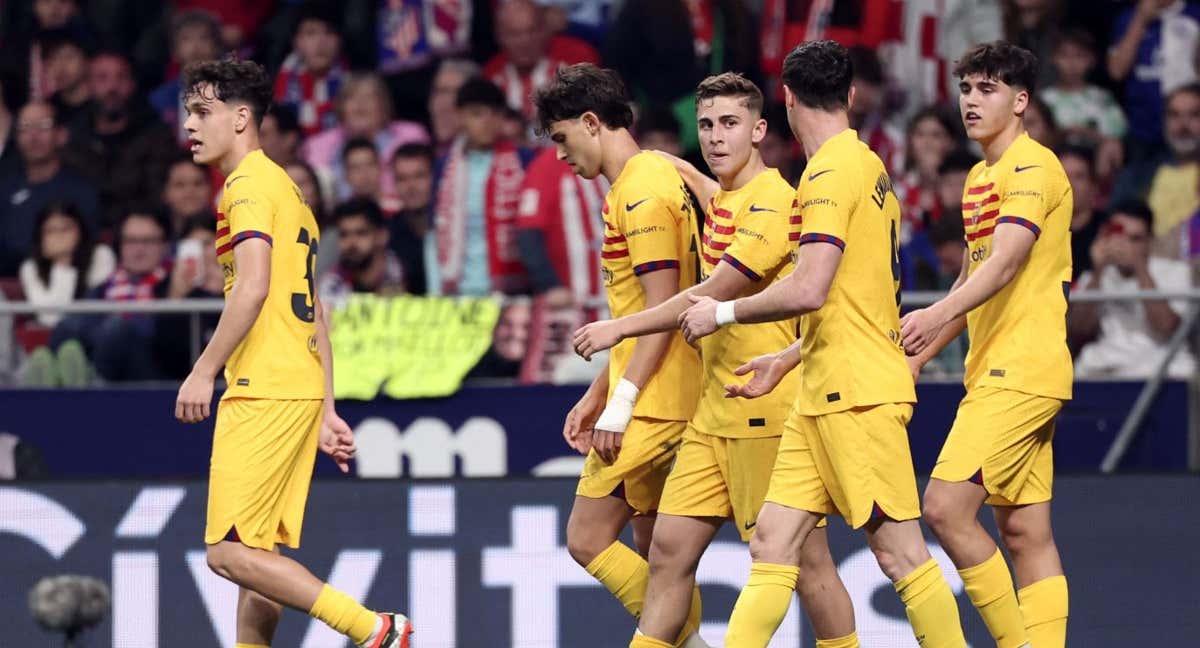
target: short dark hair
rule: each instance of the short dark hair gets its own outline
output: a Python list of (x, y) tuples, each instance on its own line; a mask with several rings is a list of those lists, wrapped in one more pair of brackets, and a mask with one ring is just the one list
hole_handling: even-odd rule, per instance
[(426, 161), (432, 168), (434, 161), (434, 151), (430, 145), (413, 142), (399, 146), (393, 153), (392, 161), (393, 165), (397, 159), (405, 159), (420, 158)]
[(1031, 93), (1035, 91), (1038, 72), (1038, 61), (1035, 55), (1028, 50), (1003, 40), (999, 40), (977, 45), (968, 50), (955, 64), (953, 74), (960, 79), (973, 74), (980, 74), (986, 78), (999, 80), (1010, 86), (1024, 89)]
[(938, 168), (938, 174), (943, 175), (955, 172), (970, 171), (979, 162), (980, 158), (968, 150), (964, 149), (955, 149), (947, 154)]
[(292, 106), (285, 104), (276, 104), (271, 106), (267, 114), (275, 120), (276, 126), (281, 134), (291, 133), (302, 134), (302, 130), (295, 110)]
[(64, 47), (72, 47), (80, 51), (85, 57), (89, 56), (90, 50), (89, 46), (77, 36), (75, 32), (67, 29), (53, 29), (40, 32), (36, 38), (43, 59), (51, 57)]
[(829, 111), (849, 109), (848, 98), (854, 74), (853, 64), (846, 48), (831, 40), (802, 42), (785, 57), (782, 70), (782, 81), (800, 103), (809, 108)]
[(374, 143), (369, 139), (365, 137), (354, 137), (347, 141), (343, 147), (341, 153), (341, 159), (344, 164), (352, 152), (359, 150), (369, 150), (374, 154), (377, 159), (380, 157), (378, 151), (375, 147)]
[(678, 137), (681, 130), (681, 124), (670, 107), (662, 105), (653, 105), (639, 112), (636, 125), (639, 136), (655, 132), (666, 132)]
[(741, 100), (742, 105), (748, 109), (753, 115), (761, 115), (764, 103), (763, 95), (758, 86), (741, 74), (736, 72), (726, 72), (707, 77), (697, 85), (695, 101), (698, 107), (701, 101), (718, 97), (733, 97)]
[(1095, 167), (1095, 153), (1092, 147), (1079, 144), (1068, 144), (1059, 148), (1056, 153), (1060, 160), (1067, 157), (1074, 157), (1085, 160), (1089, 175), (1094, 178), (1096, 174)]
[(119, 242), (126, 223), (137, 218), (151, 220), (158, 226), (162, 233), (164, 243), (170, 241), (173, 235), (170, 219), (163, 208), (153, 205), (142, 205), (130, 206), (124, 211), (119, 220), (116, 231)]
[(256, 62), (231, 58), (218, 61), (203, 61), (188, 65), (183, 72), (182, 85), (184, 102), (195, 96), (201, 96), (203, 85), (211, 86), (214, 95), (217, 100), (228, 103), (243, 103), (249, 106), (255, 119), (256, 126), (261, 126), (262, 118), (270, 107), (273, 94), (273, 85), (264, 68)]
[(486, 79), (477, 77), (469, 80), (461, 86), (456, 96), (456, 107), (461, 108), (473, 105), (481, 105), (499, 111), (504, 111), (507, 107), (507, 101), (503, 91), (494, 83)]
[(559, 121), (578, 118), (587, 112), (593, 112), (608, 129), (629, 128), (633, 123), (633, 112), (624, 83), (616, 72), (588, 63), (581, 63), (560, 68), (551, 82), (533, 93), (533, 102), (537, 109), (538, 130), (543, 133), (549, 132), (550, 125)]
[(381, 209), (375, 201), (369, 198), (353, 198), (336, 206), (333, 213), (332, 219), (335, 224), (345, 219), (360, 216), (366, 219), (373, 228), (382, 228), (385, 224), (384, 217)]
[(1153, 211), (1149, 205), (1144, 201), (1139, 199), (1126, 199), (1117, 203), (1109, 210), (1110, 214), (1109, 218), (1118, 214), (1128, 216), (1144, 222), (1149, 232), (1153, 234), (1154, 226), (1154, 216)]
[(292, 35), (296, 34), (304, 23), (312, 21), (322, 23), (332, 31), (340, 35), (341, 23), (341, 15), (335, 3), (310, 0), (301, 4), (297, 13)]
[(944, 244), (953, 242), (964, 243), (965, 229), (961, 211), (952, 210), (948, 213), (943, 213), (940, 219), (934, 222), (929, 230), (928, 238), (931, 245), (936, 248)]

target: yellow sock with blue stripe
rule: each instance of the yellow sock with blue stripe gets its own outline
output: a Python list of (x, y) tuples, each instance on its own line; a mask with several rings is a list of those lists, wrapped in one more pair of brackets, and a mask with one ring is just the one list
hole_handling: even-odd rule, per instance
[(725, 648), (766, 648), (786, 614), (796, 585), (800, 569), (795, 566), (754, 562), (752, 566), (749, 579), (739, 595), (731, 616), (725, 639)]
[(966, 644), (961, 626), (955, 597), (942, 575), (937, 562), (932, 558), (895, 583), (895, 588), (906, 607), (906, 613), (921, 648), (964, 648)]
[(816, 648), (860, 648), (860, 644), (858, 640), (856, 632), (853, 632), (848, 635), (842, 637), (831, 639), (817, 639), (816, 644)]
[(1068, 588), (1065, 576), (1061, 575), (1040, 580), (1019, 590), (1020, 608), (1032, 648), (1064, 648), (1067, 630), (1068, 610)]
[(1017, 648), (1028, 642), (1024, 620), (1017, 599), (1008, 567), (1001, 552), (997, 549), (993, 555), (982, 563), (959, 571), (967, 595), (980, 614), (991, 635), (995, 640), (998, 648)]
[(356, 644), (363, 644), (374, 631), (378, 615), (366, 608), (346, 594), (326, 584), (323, 588), (309, 613), (311, 617), (319, 619), (336, 631), (348, 637)]

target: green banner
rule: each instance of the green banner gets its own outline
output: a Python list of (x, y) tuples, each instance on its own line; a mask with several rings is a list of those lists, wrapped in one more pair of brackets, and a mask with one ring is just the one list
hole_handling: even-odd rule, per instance
[(464, 377), (492, 345), (492, 336), (500, 311), (500, 303), (490, 298), (414, 297), (380, 297), (369, 294), (355, 294), (342, 306), (331, 312), (331, 340), (335, 362), (334, 392), (338, 399), (371, 400), (381, 393), (396, 399), (449, 396), (458, 390)]

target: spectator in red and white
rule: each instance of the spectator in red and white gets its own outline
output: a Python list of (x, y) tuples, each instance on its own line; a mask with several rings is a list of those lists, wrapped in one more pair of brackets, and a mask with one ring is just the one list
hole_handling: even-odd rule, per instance
[[(1130, 301), (1072, 302), (1069, 312), (1070, 331), (1077, 340), (1095, 340), (1083, 346), (1074, 364), (1076, 375), (1082, 377), (1146, 378), (1152, 374), (1164, 357), (1167, 342), (1179, 326), (1189, 304), (1183, 300), (1150, 299)], [(1092, 269), (1081, 276), (1075, 286), (1088, 290), (1121, 293), (1143, 290), (1182, 291), (1192, 289), (1191, 271), (1187, 262), (1156, 257), (1151, 254), (1154, 214), (1144, 202), (1131, 201), (1116, 205), (1091, 249)], [(1185, 348), (1179, 351), (1168, 364), (1168, 375), (1177, 378), (1191, 378), (1197, 368), (1194, 356)]]
[(179, 13), (194, 10), (204, 11), (216, 17), (220, 24), (223, 49), (239, 52), (249, 44), (253, 44), (260, 30), (276, 11), (277, 0), (255, 0), (251, 2), (244, 0), (172, 0), (174, 10)]
[(304, 6), (298, 18), (292, 39), (293, 49), (284, 61), (275, 81), (274, 98), (277, 104), (288, 106), (295, 111), (304, 135), (311, 135), (337, 127), (339, 120), (334, 103), (347, 73), (343, 56), (338, 13), (332, 6), (313, 3)]
[(186, 118), (181, 95), (180, 73), (186, 66), (196, 62), (218, 58), (223, 50), (220, 24), (212, 14), (199, 10), (189, 10), (174, 15), (170, 22), (170, 41), (171, 59), (165, 81), (149, 94), (149, 101), (159, 117), (175, 134), (180, 143), (187, 142), (187, 133), (181, 127)]
[[(38, 213), (32, 255), (21, 264), (19, 276), (25, 299), (35, 306), (65, 304), (82, 297), (91, 289), (103, 283), (115, 269), (115, 255), (109, 246), (97, 242), (95, 234), (84, 220), (78, 208), (69, 202), (54, 201), (46, 204)], [(39, 312), (36, 319), (40, 325), (52, 327), (62, 319), (62, 314), (53, 312)]]
[(45, 205), (54, 200), (69, 201), (77, 206), (90, 231), (99, 231), (99, 201), (96, 185), (64, 163), (62, 151), (68, 136), (65, 128), (58, 122), (54, 106), (44, 101), (30, 102), (19, 111), (15, 125), (16, 141), (21, 163), (19, 171), (0, 178), (0, 276), (15, 276), (18, 266), (32, 251), (30, 245), (34, 238), (36, 215)]
[(424, 252), (424, 241), (430, 230), (431, 210), (433, 191), (434, 155), (430, 146), (419, 144), (410, 144), (397, 148), (391, 164), (396, 190), (396, 198), (401, 210), (389, 220), (390, 246), (404, 266), (410, 293), (421, 295), (426, 293), (427, 287)]
[[(301, 148), (301, 154), (317, 171), (332, 178), (334, 196), (344, 199), (350, 195), (341, 161), (342, 150), (350, 139), (361, 137), (373, 142), (382, 159), (389, 159), (399, 146), (410, 143), (429, 143), (428, 133), (423, 126), (414, 122), (393, 120), (392, 103), (386, 87), (379, 75), (364, 73), (352, 73), (345, 78), (337, 99), (338, 126), (308, 138)], [(382, 178), (382, 193), (389, 196), (393, 193), (391, 174), (384, 174)]]
[(759, 145), (759, 151), (765, 165), (778, 170), (784, 179), (794, 186), (799, 182), (801, 166), (797, 145), (786, 116), (786, 108), (780, 103), (767, 104), (762, 117), (767, 121), (767, 132)]
[(1101, 225), (1108, 216), (1098, 208), (1099, 190), (1099, 182), (1095, 169), (1095, 156), (1091, 149), (1076, 145), (1069, 145), (1057, 151), (1057, 155), (1067, 175), (1073, 193), (1073, 212), (1070, 226), (1073, 270), (1072, 276), (1074, 281), (1085, 271), (1091, 269), (1092, 263), (1090, 252), (1092, 244), (1098, 235)]
[(601, 177), (591, 180), (578, 177), (566, 163), (558, 159), (554, 148), (544, 148), (532, 161), (527, 169), (521, 191), (518, 225), (518, 242), (535, 294), (545, 295), (548, 305), (554, 308), (585, 305), (604, 297), (604, 285), (596, 259), (604, 238), (604, 229), (601, 212), (608, 183)]
[[(1112, 79), (1124, 82), (1123, 105), (1130, 124), (1129, 161), (1137, 162), (1157, 154), (1162, 148), (1165, 101), (1176, 89), (1196, 81), (1195, 57), (1200, 36), (1200, 5), (1182, 0), (1139, 0), (1117, 17), (1107, 56), (1107, 70)], [(1155, 210), (1156, 219), (1163, 215)]]
[[(938, 192), (940, 167), (948, 154), (960, 143), (960, 124), (957, 111), (947, 107), (934, 105), (927, 107), (916, 114), (909, 122), (906, 136), (905, 169), (894, 184), (894, 191), (901, 205), (901, 214), (905, 228), (914, 231), (921, 231), (942, 217), (943, 205)], [(952, 213), (958, 213), (956, 204)]]
[(468, 80), (478, 75), (480, 70), (479, 66), (473, 62), (465, 59), (448, 59), (441, 62), (434, 77), (427, 101), (427, 107), (435, 150), (438, 155), (444, 155), (448, 150), (450, 145), (461, 132), (461, 123), (455, 103), (458, 91)]
[(388, 246), (389, 233), (383, 214), (377, 204), (368, 198), (354, 198), (338, 206), (333, 213), (333, 223), (338, 232), (338, 263), (318, 278), (318, 293), (321, 299), (335, 305), (343, 303), (353, 293), (368, 293), (382, 296), (405, 294), (408, 290), (403, 265)]
[(382, 74), (391, 75), (409, 73), (426, 67), (439, 58), (447, 58), (466, 54), (471, 50), (473, 25), (480, 11), (487, 11), (487, 3), (451, 1), (447, 2), (426, 3), (421, 0), (378, 0), (377, 5), (378, 69)]
[(902, 134), (888, 122), (887, 89), (882, 66), (876, 51), (860, 46), (848, 48), (853, 71), (852, 85), (855, 91), (855, 97), (849, 109), (850, 126), (857, 131), (860, 140), (867, 144), (880, 158), (893, 176), (898, 175), (903, 163), (904, 149)]
[(44, 74), (49, 101), (54, 104), (62, 122), (68, 124), (75, 120), (78, 115), (85, 110), (91, 97), (88, 81), (88, 54), (85, 44), (67, 30), (52, 30), (42, 34), (38, 40)]
[(1127, 165), (1119, 175), (1110, 196), (1110, 205), (1140, 198), (1149, 204), (1153, 213), (1154, 255), (1173, 259), (1183, 258), (1190, 246), (1188, 227), (1189, 220), (1200, 205), (1197, 189), (1200, 185), (1200, 83), (1193, 83), (1178, 88), (1167, 98), (1165, 117), (1165, 148), (1150, 157)]
[(193, 161), (190, 153), (184, 153), (175, 159), (168, 168), (167, 177), (161, 192), (161, 200), (166, 209), (172, 231), (183, 232), (185, 225), (189, 220), (198, 216), (205, 216), (215, 221), (214, 206), (214, 196), (208, 168)]
[(170, 130), (157, 119), (150, 108), (136, 93), (137, 89), (129, 59), (123, 54), (113, 51), (97, 53), (90, 62), (89, 81), (92, 104), (71, 126), (71, 134), (67, 149), (67, 159), (99, 185), (106, 227), (117, 221), (121, 215), (136, 205), (158, 195), (164, 183), (168, 167), (177, 155), (179, 148)]
[(657, 150), (682, 158), (685, 153), (681, 138), (681, 124), (669, 107), (657, 105), (638, 111), (635, 127), (638, 144), (643, 150)]
[(1091, 34), (1081, 29), (1066, 29), (1060, 34), (1054, 48), (1053, 63), (1057, 78), (1053, 85), (1040, 91), (1038, 95), (1051, 109), (1053, 117), (1068, 141), (1097, 149), (1097, 171), (1103, 178), (1111, 178), (1121, 165), (1123, 154), (1121, 140), (1127, 133), (1128, 125), (1123, 111), (1110, 91), (1100, 86), (1087, 83), (1096, 63), (1095, 42)]
[(506, 94), (508, 105), (520, 111), (531, 121), (536, 115), (531, 98), (533, 92), (553, 80), (555, 72), (563, 66), (582, 62), (599, 63), (599, 56), (595, 49), (582, 40), (569, 36), (552, 34), (546, 24), (544, 8), (530, 0), (506, 0), (496, 10), (496, 38), (501, 50), (485, 65), (483, 74), (501, 88)]
[(463, 123), (463, 132), (435, 171), (433, 231), (426, 241), (426, 268), (429, 294), (482, 296), (494, 293), (520, 294), (528, 290), (528, 279), (518, 251), (516, 231), (519, 195), (528, 153), (500, 137), (502, 116), (507, 106), (505, 95), (495, 84), (483, 79), (472, 79), (461, 88), (456, 101)]
[(269, 111), (264, 115), (259, 130), (259, 140), (265, 154), (278, 165), (285, 167), (300, 159), (300, 147), (304, 137), (294, 111), (287, 107), (277, 105), (271, 107)]
[(594, 46), (600, 46), (611, 21), (615, 16), (616, 6), (620, 5), (620, 0), (537, 0), (538, 4), (545, 8), (547, 23), (553, 33), (565, 32), (586, 41)]

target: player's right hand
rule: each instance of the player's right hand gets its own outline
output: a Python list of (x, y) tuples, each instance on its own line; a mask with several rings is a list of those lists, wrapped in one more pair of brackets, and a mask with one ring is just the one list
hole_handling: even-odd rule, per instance
[(757, 357), (736, 369), (735, 374), (742, 377), (753, 372), (751, 379), (743, 384), (735, 384), (725, 385), (725, 398), (743, 398), (750, 399), (757, 398), (771, 392), (779, 383), (787, 372), (784, 362), (778, 359), (777, 354), (768, 354)]
[(178, 420), (185, 423), (198, 423), (209, 417), (214, 388), (214, 379), (192, 371), (185, 380), (178, 393), (175, 411), (175, 415)]
[(586, 455), (592, 447), (592, 440), (594, 424), (603, 409), (605, 403), (602, 396), (595, 396), (590, 389), (568, 413), (563, 427), (563, 436), (569, 447), (573, 448), (581, 454)]
[(593, 430), (592, 441), (592, 446), (595, 450), (600, 458), (608, 464), (613, 464), (617, 459), (621, 448), (623, 433), (604, 430), (597, 428)]
[(616, 320), (605, 320), (590, 323), (578, 329), (574, 334), (573, 343), (575, 352), (581, 357), (588, 361), (596, 353), (611, 348), (620, 342), (622, 338)]

